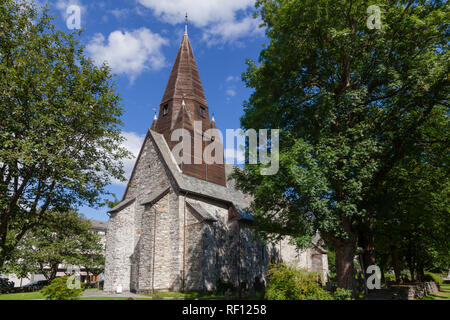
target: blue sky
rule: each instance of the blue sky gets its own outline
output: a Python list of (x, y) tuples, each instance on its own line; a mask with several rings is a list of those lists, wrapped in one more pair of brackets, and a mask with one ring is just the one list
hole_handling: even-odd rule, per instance
[[(58, 28), (69, 32), (66, 21), (68, 17), (66, 10), (70, 5), (77, 5), (81, 10), (81, 26), (84, 31), (80, 38), (81, 42), (86, 48), (86, 54), (99, 63), (106, 60), (112, 68), (124, 109), (122, 134), (127, 138), (125, 146), (137, 156), (144, 136), (151, 124), (154, 114), (153, 108), (158, 108), (184, 32), (184, 16), (187, 11), (189, 18), (189, 36), (194, 52), (211, 115), (214, 111), (217, 125), (220, 130), (240, 128), (239, 118), (243, 112), (243, 101), (247, 99), (252, 92), (241, 82), (241, 75), (246, 69), (245, 58), (256, 60), (263, 45), (267, 40), (262, 29), (258, 28), (260, 22), (252, 18), (254, 10), (254, 0), (128, 0), (124, 1), (112, 0), (35, 0), (40, 4), (48, 3)], [(78, 210), (91, 219), (107, 220), (106, 208), (93, 208), (83, 207)], [(115, 183), (108, 188), (120, 199), (125, 189), (125, 183)], [(135, 159), (124, 162), (128, 177), (131, 172)]]

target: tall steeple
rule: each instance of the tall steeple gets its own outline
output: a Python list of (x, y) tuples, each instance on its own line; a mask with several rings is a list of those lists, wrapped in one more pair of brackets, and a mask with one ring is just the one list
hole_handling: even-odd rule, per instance
[[(151, 129), (163, 134), (171, 150), (179, 141), (171, 141), (171, 135), (174, 130), (179, 128), (183, 128), (189, 131), (193, 140), (197, 137), (203, 138), (205, 131), (211, 128), (208, 106), (195, 59), (188, 35), (187, 30), (187, 14), (186, 19), (185, 32), (169, 78), (160, 106), (159, 115), (155, 124)], [(202, 164), (196, 164), (199, 160), (194, 161), (194, 146), (192, 146), (191, 164), (181, 164), (180, 167), (183, 173), (205, 180), (226, 186), (225, 171), (223, 164), (216, 164), (208, 165), (201, 159)], [(194, 121), (198, 121), (202, 123), (202, 128), (201, 132), (194, 132)], [(202, 142), (202, 155), (204, 149), (208, 142)]]

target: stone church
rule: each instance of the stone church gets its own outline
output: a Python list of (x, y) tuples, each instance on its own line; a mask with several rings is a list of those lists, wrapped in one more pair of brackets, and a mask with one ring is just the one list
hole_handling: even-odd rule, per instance
[[(186, 29), (160, 105), (159, 115), (149, 129), (137, 159), (122, 201), (110, 211), (107, 233), (104, 291), (115, 292), (119, 286), (124, 291), (143, 293), (155, 291), (207, 291), (214, 290), (218, 281), (229, 283), (235, 287), (244, 286), (248, 289), (265, 282), (268, 263), (281, 261), (300, 268), (318, 271), (325, 280), (328, 272), (327, 252), (318, 245), (311, 249), (299, 250), (286, 239), (277, 243), (265, 245), (252, 234), (253, 217), (246, 210), (251, 200), (235, 188), (233, 181), (226, 179), (233, 169), (232, 164), (208, 164), (200, 160), (191, 164), (177, 163), (172, 152), (175, 142), (171, 142), (171, 133), (178, 128), (184, 128), (193, 135), (203, 135), (204, 131), (215, 127), (214, 116), (210, 122), (207, 102)], [(196, 132), (192, 121), (201, 121), (203, 132)], [(202, 143), (202, 148), (206, 147), (207, 141)]]

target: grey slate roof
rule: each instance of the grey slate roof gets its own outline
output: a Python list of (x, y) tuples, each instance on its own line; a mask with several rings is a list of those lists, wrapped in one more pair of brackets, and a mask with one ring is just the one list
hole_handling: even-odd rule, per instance
[(161, 188), (156, 189), (151, 192), (144, 201), (140, 203), (142, 205), (149, 204), (157, 201), (162, 197), (169, 192), (170, 188), (168, 185), (167, 187)]
[(125, 200), (121, 202), (107, 212), (112, 213), (118, 211), (124, 207), (128, 205), (134, 201), (135, 201), (135, 198), (132, 198), (128, 200)]
[(195, 211), (201, 216), (203, 220), (208, 221), (218, 221), (213, 216), (208, 213), (208, 212), (201, 204), (193, 202), (188, 200), (189, 201), (186, 201), (188, 206)]
[(95, 230), (104, 231), (106, 232), (107, 228), (107, 222), (105, 221), (96, 220), (92, 219), (88, 219), (88, 221), (91, 223), (92, 227), (91, 229)]
[[(179, 188), (183, 191), (191, 194), (209, 198), (225, 202), (234, 206), (240, 214), (242, 218), (250, 220), (253, 218), (246, 210), (249, 206), (251, 202), (251, 199), (238, 190), (235, 189), (233, 181), (227, 181), (227, 187), (193, 177), (182, 173), (176, 162), (174, 157), (168, 146), (166, 141), (162, 135), (152, 130), (149, 130), (150, 134), (166, 164), (174, 178)], [(235, 167), (226, 163), (226, 172), (227, 178)]]
[(320, 252), (323, 254), (326, 254), (328, 252), (327, 250), (323, 248), (323, 242), (319, 234), (320, 233), (316, 233), (313, 237), (312, 239), (312, 243), (315, 248)]

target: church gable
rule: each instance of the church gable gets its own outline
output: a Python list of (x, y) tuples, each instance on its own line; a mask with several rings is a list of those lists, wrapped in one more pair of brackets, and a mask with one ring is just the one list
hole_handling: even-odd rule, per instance
[(170, 172), (164, 164), (165, 162), (161, 156), (156, 145), (152, 139), (149, 131), (143, 143), (142, 147), (138, 156), (126, 189), (123, 200), (126, 200), (132, 198), (137, 198), (139, 203), (146, 200), (151, 193), (161, 189), (165, 189), (172, 184)]

